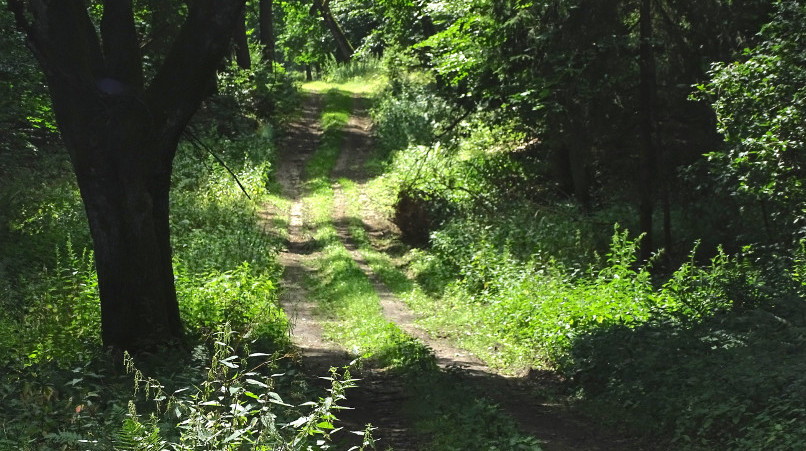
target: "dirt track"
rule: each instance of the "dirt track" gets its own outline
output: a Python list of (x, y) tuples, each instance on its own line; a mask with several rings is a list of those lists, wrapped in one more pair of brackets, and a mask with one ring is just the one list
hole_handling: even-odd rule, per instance
[[(379, 297), (386, 318), (433, 350), (438, 364), (471, 393), (482, 393), (515, 419), (523, 431), (538, 438), (546, 450), (585, 450), (640, 449), (633, 440), (625, 440), (603, 433), (587, 421), (570, 413), (566, 406), (547, 402), (533, 394), (545, 391), (545, 384), (556, 385), (556, 379), (550, 372), (533, 372), (522, 377), (502, 377), (469, 352), (455, 347), (446, 340), (432, 336), (416, 324), (416, 317), (375, 275), (360, 254), (348, 231), (345, 194), (335, 179), (346, 178), (357, 182), (363, 197), (366, 178), (363, 168), (372, 151), (369, 120), (361, 99), (355, 99), (353, 112), (344, 132), (344, 139), (340, 155), (331, 175), (334, 191), (332, 218), (342, 242), (373, 285)], [(321, 98), (314, 93), (306, 98), (301, 117), (291, 126), (280, 147), (277, 175), (285, 196), (292, 201), (288, 213), (288, 239), (286, 248), (278, 257), (285, 268), (281, 304), (293, 322), (291, 334), (294, 344), (299, 348), (305, 373), (315, 376), (326, 375), (328, 368), (346, 366), (351, 357), (336, 344), (323, 340), (320, 322), (302, 284), (312, 258), (310, 238), (306, 231), (303, 201), (304, 168), (317, 146), (321, 132), (319, 121)], [(403, 383), (384, 371), (368, 368), (362, 371), (359, 386), (349, 391), (347, 405), (355, 409), (341, 413), (347, 430), (359, 430), (368, 422), (377, 428), (373, 436), (380, 439), (379, 449), (411, 450), (426, 449), (422, 438), (414, 435), (410, 418), (402, 409), (405, 401), (418, 394), (409, 392)], [(363, 211), (361, 221), (370, 233), (394, 234), (394, 228), (388, 221), (370, 211)], [(268, 208), (265, 216), (276, 215)]]

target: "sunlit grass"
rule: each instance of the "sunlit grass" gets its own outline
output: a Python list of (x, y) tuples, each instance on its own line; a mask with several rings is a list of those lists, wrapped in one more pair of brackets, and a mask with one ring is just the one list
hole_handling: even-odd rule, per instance
[(314, 297), (319, 304), (319, 312), (325, 319), (325, 333), (328, 338), (339, 343), (356, 356), (370, 357), (381, 365), (411, 364), (413, 359), (428, 358), (428, 352), (394, 325), (384, 318), (378, 296), (371, 283), (341, 242), (332, 218), (334, 195), (330, 173), (335, 165), (341, 146), (342, 129), (347, 123), (352, 102), (351, 96), (335, 89), (330, 89), (325, 96), (324, 109), (322, 116), (323, 136), (317, 149), (306, 169), (307, 178), (306, 183), (309, 193), (303, 201), (306, 214), (306, 221), (321, 253), (312, 262), (316, 276), (308, 279)]
[[(406, 411), (411, 413), (417, 432), (427, 438), (429, 449), (461, 450), (466, 449), (508, 449), (541, 450), (535, 438), (521, 434), (513, 420), (473, 388), (462, 383), (452, 375), (437, 369), (429, 350), (420, 343), (409, 338), (407, 340), (389, 349), (396, 350), (399, 361), (420, 370), (408, 375), (405, 379), (408, 389), (418, 394), (406, 403)], [(383, 189), (387, 185), (382, 182), (371, 182), (367, 185), (361, 185), (342, 177), (337, 182), (342, 193), (349, 236), (372, 271), (389, 290), (412, 306), (424, 306), (417, 313), (424, 318), (439, 316), (447, 312), (434, 309), (436, 302), (425, 294), (414, 281), (410, 279), (402, 268), (400, 260), (376, 249), (394, 238), (371, 238), (363, 224), (362, 215), (374, 209), (383, 209), (383, 205), (378, 203), (375, 189)], [(444, 334), (443, 326), (452, 322), (437, 325), (429, 324), (429, 330)], [(398, 340), (398, 330), (392, 332), (390, 323), (389, 327), (394, 339)], [(342, 258), (349, 257), (341, 247)]]
[(361, 97), (370, 97), (378, 93), (385, 87), (388, 82), (387, 76), (377, 74), (375, 75), (353, 78), (343, 82), (332, 82), (321, 80), (306, 82), (301, 85), (301, 91), (306, 92), (325, 93), (334, 89), (346, 94), (355, 95)]

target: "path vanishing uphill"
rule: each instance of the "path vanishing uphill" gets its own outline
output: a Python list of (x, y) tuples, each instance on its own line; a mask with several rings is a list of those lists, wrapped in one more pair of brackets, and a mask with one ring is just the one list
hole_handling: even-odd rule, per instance
[[(535, 372), (519, 377), (505, 377), (498, 374), (469, 352), (456, 347), (446, 340), (433, 336), (418, 326), (416, 315), (382, 283), (362, 256), (348, 229), (351, 220), (346, 213), (348, 200), (337, 180), (346, 178), (357, 184), (362, 197), (367, 196), (362, 186), (367, 180), (364, 164), (372, 156), (371, 124), (362, 99), (354, 98), (353, 112), (343, 133), (344, 139), (339, 157), (331, 174), (334, 197), (331, 219), (344, 246), (371, 283), (379, 298), (384, 316), (407, 334), (419, 340), (433, 351), (439, 368), (457, 380), (455, 385), (467, 387), (469, 396), (483, 396), (496, 404), (516, 421), (522, 431), (537, 438), (545, 450), (590, 450), (641, 449), (632, 441), (606, 434), (583, 419), (570, 413), (564, 403), (552, 403), (535, 394), (542, 392), (540, 384), (555, 384), (550, 373)], [(303, 284), (318, 250), (307, 228), (304, 207), (304, 171), (319, 142), (321, 131), (319, 123), (322, 101), (320, 94), (310, 93), (305, 99), (301, 115), (289, 128), (281, 144), (276, 174), (284, 196), (290, 200), (288, 211), (280, 212), (269, 206), (264, 213), (266, 219), (287, 216), (287, 246), (278, 257), (285, 269), (282, 285), (281, 303), (292, 323), (291, 338), (300, 353), (305, 372), (313, 377), (326, 375), (330, 367), (345, 367), (353, 358), (337, 344), (323, 339), (321, 319), (316, 316), (316, 303), (309, 299)], [(376, 429), (373, 435), (379, 440), (378, 449), (413, 450), (428, 449), (414, 432), (410, 415), (403, 411), (403, 405), (419, 393), (413, 393), (393, 374), (378, 369), (363, 368), (358, 387), (348, 390), (345, 404), (354, 410), (341, 411), (338, 415), (347, 430), (362, 430), (364, 424), (371, 423)], [(367, 199), (361, 199), (361, 222), (369, 234), (395, 234), (395, 228), (389, 221), (373, 212)]]

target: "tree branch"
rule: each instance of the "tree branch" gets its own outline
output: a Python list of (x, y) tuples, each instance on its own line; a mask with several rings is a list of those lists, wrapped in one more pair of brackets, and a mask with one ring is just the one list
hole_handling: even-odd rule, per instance
[(157, 123), (164, 123), (163, 132), (168, 139), (177, 139), (199, 105), (211, 88), (211, 81), (221, 61), (227, 52), (236, 21), (240, 19), (245, 0), (196, 0), (192, 5), (187, 18), (156, 76), (146, 91), (146, 101)]
[[(64, 0), (49, 2), (38, 0), (31, 0), (26, 8), (26, 2), (19, 0), (7, 0), (8, 7), (13, 12), (17, 25), (27, 36), (27, 43), (39, 62), (49, 81), (53, 82), (56, 78), (72, 83), (86, 82), (98, 77), (103, 71), (103, 59), (97, 35), (88, 14), (84, 0)], [(27, 16), (31, 16), (31, 22)]]
[(253, 200), (237, 176), (219, 155), (218, 155), (197, 136), (190, 128), (186, 128), (183, 134), (196, 149), (204, 149), (231, 175), (241, 190), (249, 200)]
[(104, 54), (107, 71), (107, 76), (126, 85), (131, 88), (141, 92), (144, 87), (142, 64), (138, 41), (138, 36), (135, 28), (132, 5), (132, 0), (105, 0), (101, 25), (101, 30)]

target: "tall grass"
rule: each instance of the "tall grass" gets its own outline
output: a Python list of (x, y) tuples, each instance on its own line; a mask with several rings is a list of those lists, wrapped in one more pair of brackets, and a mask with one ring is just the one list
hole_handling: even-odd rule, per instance
[(324, 66), (324, 77), (325, 81), (335, 84), (341, 84), (354, 83), (373, 79), (383, 72), (383, 64), (382, 59), (374, 56), (369, 55), (367, 56), (358, 56), (345, 63), (336, 62), (335, 58), (330, 58)]

